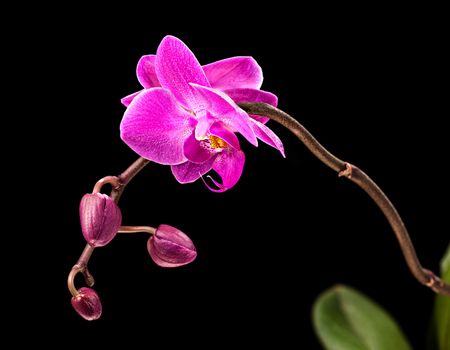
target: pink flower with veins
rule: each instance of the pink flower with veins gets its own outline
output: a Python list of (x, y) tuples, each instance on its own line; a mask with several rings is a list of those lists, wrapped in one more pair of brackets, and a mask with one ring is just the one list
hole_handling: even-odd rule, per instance
[(157, 54), (142, 57), (138, 64), (137, 71), (138, 79), (145, 89), (123, 99), (123, 103), (128, 106), (121, 123), (121, 137), (128, 146), (141, 156), (157, 163), (170, 165), (175, 178), (181, 183), (194, 182), (212, 169), (222, 178), (221, 183), (211, 178), (217, 189), (206, 184), (211, 191), (222, 192), (234, 186), (241, 176), (245, 161), (245, 157), (235, 133), (239, 133), (252, 144), (257, 146), (257, 138), (277, 149), (284, 155), (283, 145), (279, 138), (264, 124), (268, 118), (250, 116), (235, 104), (241, 102), (264, 102), (276, 106), (277, 98), (271, 93), (259, 90), (262, 82), (262, 72), (255, 60), (249, 57), (236, 57), (223, 60), (202, 67), (188, 47), (180, 40), (172, 36), (166, 36), (159, 45)]

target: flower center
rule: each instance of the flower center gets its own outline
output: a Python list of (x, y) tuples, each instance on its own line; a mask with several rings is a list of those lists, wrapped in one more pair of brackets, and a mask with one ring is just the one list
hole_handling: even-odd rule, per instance
[(209, 136), (210, 144), (211, 147), (215, 149), (220, 148), (225, 148), (227, 145), (227, 143), (222, 139), (216, 136), (211, 136), (213, 135)]

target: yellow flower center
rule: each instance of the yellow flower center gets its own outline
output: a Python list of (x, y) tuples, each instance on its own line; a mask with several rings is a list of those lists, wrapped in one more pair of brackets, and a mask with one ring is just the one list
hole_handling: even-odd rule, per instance
[(216, 136), (209, 136), (210, 143), (211, 147), (215, 149), (218, 148), (225, 148), (227, 145), (227, 143), (222, 139)]

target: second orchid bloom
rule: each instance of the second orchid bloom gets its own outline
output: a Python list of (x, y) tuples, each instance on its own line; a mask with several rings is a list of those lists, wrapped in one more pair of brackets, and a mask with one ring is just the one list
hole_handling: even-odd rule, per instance
[(241, 176), (245, 161), (245, 157), (236, 134), (239, 133), (256, 147), (259, 139), (277, 149), (284, 155), (283, 143), (265, 124), (269, 118), (250, 116), (236, 104), (242, 102), (262, 102), (277, 106), (277, 97), (269, 92), (260, 90), (263, 78), (261, 68), (252, 57), (235, 57), (219, 61), (202, 67), (188, 47), (180, 40), (172, 36), (166, 36), (159, 45), (156, 55), (143, 56), (137, 66), (137, 76), (144, 89), (121, 100), (128, 107), (121, 123), (121, 136), (125, 143), (142, 157), (160, 164), (170, 165), (175, 178), (181, 183), (192, 183), (213, 169), (220, 176), (221, 182), (211, 178), (212, 184), (205, 183), (212, 191), (223, 192), (234, 186)]

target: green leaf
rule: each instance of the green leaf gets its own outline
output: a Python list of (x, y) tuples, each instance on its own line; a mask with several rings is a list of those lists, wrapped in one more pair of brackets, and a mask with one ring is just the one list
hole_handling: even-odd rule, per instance
[[(438, 347), (441, 350), (450, 350), (450, 298), (446, 296), (440, 295), (436, 296), (434, 311), (434, 323), (436, 327), (436, 332)], [(450, 244), (441, 262), (441, 277), (445, 282), (450, 283)]]
[(444, 274), (450, 270), (450, 243), (447, 249), (447, 251), (441, 261), (441, 272), (444, 277)]
[(328, 350), (410, 350), (411, 347), (397, 324), (390, 315), (370, 299), (354, 289), (344, 286), (337, 286), (326, 291), (318, 297), (313, 308), (313, 319), (315, 330), (324, 347)]

